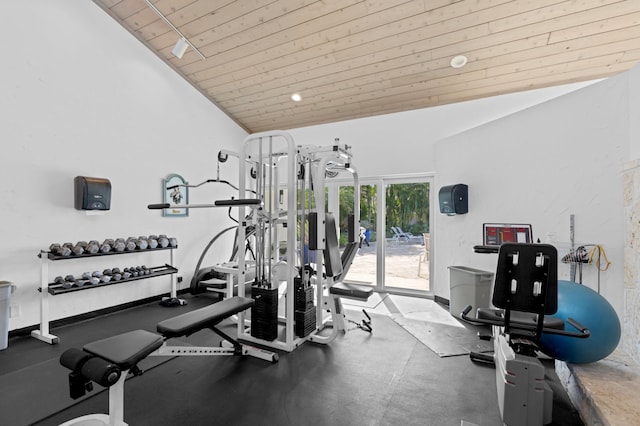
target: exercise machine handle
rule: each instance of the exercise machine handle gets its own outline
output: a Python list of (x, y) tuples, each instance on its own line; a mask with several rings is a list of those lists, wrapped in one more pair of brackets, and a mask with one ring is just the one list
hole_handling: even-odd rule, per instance
[(261, 204), (261, 200), (259, 199), (230, 199), (226, 200), (218, 200), (214, 202), (215, 206), (231, 206), (252, 205), (257, 205)]
[(247, 206), (259, 206), (263, 202), (259, 199), (252, 199), (238, 199), (218, 200), (211, 204), (194, 204), (176, 205), (172, 206), (168, 203), (154, 204), (149, 204), (147, 208), (153, 210), (173, 208), (203, 208), (224, 207)]
[(171, 207), (169, 203), (164, 203), (160, 204), (150, 204), (148, 205), (148, 209), (164, 209), (169, 208)]
[(499, 253), (499, 246), (491, 246), (479, 245), (475, 245), (473, 248), (475, 253), (483, 254), (487, 254), (487, 253), (491, 254), (495, 254)]
[(471, 320), (469, 319), (471, 318), (467, 318), (468, 313), (471, 311), (472, 307), (471, 305), (467, 305), (463, 311), (462, 310), (461, 317)]
[(580, 332), (580, 335), (574, 337), (586, 338), (590, 337), (590, 331), (584, 326), (577, 321), (572, 318), (568, 317), (566, 321), (572, 326)]
[[(590, 337), (590, 331), (584, 326), (572, 318), (567, 318), (566, 322), (579, 331), (577, 332), (569, 331), (562, 329), (549, 328), (545, 327), (542, 329), (542, 333), (551, 334), (562, 335), (570, 337), (582, 338), (586, 338)], [(501, 327), (505, 326), (504, 320), (498, 320), (475, 318), (471, 318), (467, 316), (472, 309), (471, 305), (469, 305), (461, 312), (461, 318), (466, 321), (472, 323), (477, 323), (491, 325), (501, 326)], [(536, 329), (535, 325), (531, 324), (517, 323), (511, 323), (511, 327), (516, 329), (520, 332), (524, 331), (531, 332), (535, 331)]]
[(487, 324), (486, 323), (485, 321), (474, 318), (469, 317), (468, 315), (472, 309), (472, 305), (467, 305), (463, 311), (460, 314), (461, 319), (473, 325), (483, 324)]

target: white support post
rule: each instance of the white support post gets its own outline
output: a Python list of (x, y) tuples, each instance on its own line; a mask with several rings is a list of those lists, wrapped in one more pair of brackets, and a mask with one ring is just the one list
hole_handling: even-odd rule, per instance
[[(297, 197), (297, 162), (296, 147), (292, 137), (287, 133), (283, 133), (288, 147), (288, 164), (287, 168), (288, 178), (288, 206), (287, 219), (288, 223), (287, 232), (287, 257), (295, 264), (297, 248), (297, 206), (298, 202)], [(288, 351), (293, 351), (297, 346), (294, 330), (294, 313), (295, 293), (294, 274), (288, 274), (286, 288), (286, 346)], [(304, 245), (300, 248), (303, 258), (304, 254)]]
[(337, 337), (340, 331), (344, 332), (345, 328), (341, 302), (340, 298), (329, 294), (326, 301), (328, 303), (331, 316), (331, 321), (322, 325), (324, 326), (332, 328), (331, 333), (327, 335), (321, 335), (316, 333), (309, 336), (309, 340), (312, 342), (322, 344), (329, 344)]
[(128, 426), (124, 421), (124, 386), (129, 372), (128, 370), (122, 372), (121, 376), (115, 384), (109, 388), (109, 426)]
[[(177, 279), (176, 274), (170, 274), (171, 278), (171, 297), (173, 298), (177, 298)], [(176, 266), (175, 265), (174, 248), (170, 248), (170, 265)]]
[(128, 424), (124, 422), (124, 387), (129, 371), (122, 371), (120, 378), (118, 380), (113, 386), (109, 387), (109, 414), (91, 414), (79, 417), (68, 421), (59, 426), (85, 426), (89, 425), (110, 426), (128, 426)]
[[(180, 305), (186, 305), (186, 300), (177, 298), (177, 277), (175, 273), (170, 274), (171, 283), (170, 296), (168, 297), (163, 297), (162, 301), (163, 300), (177, 300)], [(170, 265), (174, 266), (176, 265), (175, 260), (175, 248), (172, 248), (169, 250), (170, 254)]]
[(40, 290), (41, 294), (40, 301), (40, 329), (31, 331), (31, 336), (37, 339), (45, 342), (49, 344), (55, 344), (59, 343), (59, 338), (51, 333), (50, 335), (49, 322), (49, 299), (50, 295), (48, 291), (48, 253), (45, 251), (41, 251), (39, 256), (41, 265), (41, 281)]

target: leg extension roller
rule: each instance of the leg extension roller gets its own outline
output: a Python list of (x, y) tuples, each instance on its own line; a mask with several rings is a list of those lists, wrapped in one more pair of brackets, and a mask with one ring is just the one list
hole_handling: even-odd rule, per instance
[(62, 365), (73, 371), (69, 375), (70, 396), (75, 399), (82, 396), (93, 388), (92, 381), (109, 389), (109, 415), (101, 414), (93, 414), (74, 419), (63, 424), (63, 426), (80, 425), (126, 425), (123, 419), (124, 413), (124, 384), (129, 372), (135, 375), (142, 374), (135, 365), (163, 345), (163, 340), (161, 336), (144, 330), (136, 330), (127, 333), (94, 342), (86, 345), (82, 351), (74, 348), (65, 351), (61, 356), (60, 361)]

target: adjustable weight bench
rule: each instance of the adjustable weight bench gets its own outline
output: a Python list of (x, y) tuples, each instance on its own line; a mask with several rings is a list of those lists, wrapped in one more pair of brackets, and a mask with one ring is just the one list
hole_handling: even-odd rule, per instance
[[(227, 335), (216, 327), (221, 321), (249, 308), (255, 303), (253, 299), (240, 297), (233, 297), (205, 307), (162, 321), (156, 325), (158, 334), (144, 330), (136, 330), (96, 341), (85, 345), (82, 350), (75, 348), (68, 349), (60, 356), (60, 363), (71, 371), (69, 375), (70, 396), (74, 399), (80, 398), (93, 389), (93, 382), (109, 389), (109, 414), (93, 414), (73, 419), (63, 424), (63, 426), (80, 425), (126, 425), (123, 419), (124, 413), (124, 384), (129, 372), (135, 377), (143, 373), (136, 365), (148, 356), (202, 356), (225, 355), (249, 355), (272, 362), (278, 362), (278, 354), (244, 345)], [(224, 338), (220, 347), (172, 346), (166, 345), (169, 338), (186, 337), (207, 328)]]

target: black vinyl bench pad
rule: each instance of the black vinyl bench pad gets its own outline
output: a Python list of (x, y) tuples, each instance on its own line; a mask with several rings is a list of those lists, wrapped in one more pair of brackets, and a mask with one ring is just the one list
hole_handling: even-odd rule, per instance
[(122, 370), (127, 370), (134, 366), (141, 360), (157, 349), (162, 346), (164, 340), (161, 336), (151, 332), (143, 330), (135, 330), (130, 332), (125, 333), (89, 343), (83, 347), (84, 351), (109, 361), (116, 365)]
[(203, 308), (198, 309), (163, 321), (157, 324), (157, 331), (167, 338), (187, 336), (205, 328), (212, 327), (226, 318), (243, 311), (251, 307), (255, 303), (253, 299), (241, 297), (232, 297)]
[(205, 328), (214, 326), (224, 319), (249, 308), (254, 304), (254, 300), (249, 298), (233, 297), (203, 308), (202, 308), (159, 322), (156, 329), (163, 336), (144, 330), (136, 330), (89, 343), (83, 347), (84, 351), (104, 359), (116, 365), (123, 370), (129, 369), (163, 345), (164, 339), (173, 337), (186, 336)]
[(331, 294), (343, 297), (363, 300), (367, 300), (373, 293), (373, 288), (371, 287), (360, 286), (343, 282), (338, 282), (330, 287), (329, 292)]

